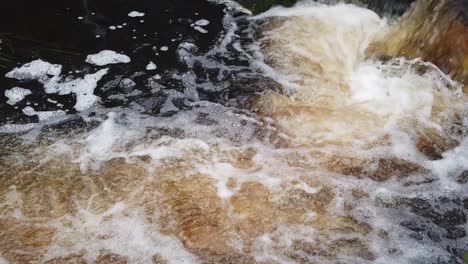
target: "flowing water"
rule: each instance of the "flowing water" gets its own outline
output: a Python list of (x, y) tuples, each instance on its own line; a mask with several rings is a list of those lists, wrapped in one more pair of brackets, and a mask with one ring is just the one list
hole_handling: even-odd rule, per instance
[[(173, 1), (149, 4), (144, 1), (121, 1), (107, 11), (99, 6), (70, 7), (57, 2), (56, 18), (44, 21), (64, 31), (70, 38), (53, 34), (45, 39), (58, 42), (69, 51), (66, 56), (55, 57), (47, 53), (16, 57), (24, 62), (41, 59), (25, 65), (9, 65), (3, 71), (2, 89), (24, 88), (8, 98), (1, 98), (0, 203), (0, 263), (461, 263), (468, 248), (466, 215), (468, 211), (468, 99), (459, 84), (430, 62), (415, 58), (375, 58), (368, 53), (368, 48), (388, 37), (398, 17), (380, 15), (362, 6), (325, 1), (304, 1), (291, 8), (276, 7), (254, 17), (235, 2)], [(122, 52), (132, 58), (130, 63), (95, 66), (84, 63), (87, 53), (97, 53), (104, 48)], [(7, 37), (0, 44), (3, 51), (12, 40), (17, 47), (25, 40)], [(146, 13), (141, 17), (128, 17), (127, 13), (134, 10)], [(35, 30), (15, 28), (23, 34), (38, 34)], [(82, 46), (74, 33), (84, 29)], [(157, 66), (144, 69), (151, 60)]]

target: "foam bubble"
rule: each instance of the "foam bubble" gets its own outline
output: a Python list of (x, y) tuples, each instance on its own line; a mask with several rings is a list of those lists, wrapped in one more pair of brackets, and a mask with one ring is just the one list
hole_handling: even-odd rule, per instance
[(146, 70), (150, 71), (158, 69), (157, 68), (157, 67), (155, 63), (151, 61), (150, 61), (146, 67)]
[(28, 106), (29, 107), (25, 107), (22, 111), (25, 115), (32, 116), (38, 116), (39, 122), (45, 122), (53, 120), (63, 118), (66, 114), (66, 112), (61, 110), (53, 111), (35, 111), (32, 107)]
[(127, 15), (130, 17), (142, 17), (146, 14), (141, 12), (136, 11), (132, 11)]
[(14, 87), (11, 89), (5, 90), (4, 96), (8, 98), (8, 99), (7, 103), (10, 105), (14, 105), (19, 102), (23, 100), (26, 96), (32, 94), (31, 90), (18, 87)]
[(103, 50), (99, 52), (100, 53), (89, 55), (87, 56), (86, 61), (88, 63), (99, 66), (104, 66), (109, 64), (128, 63), (132, 60), (127, 56), (123, 54), (119, 54), (114, 51), (108, 50)]
[(205, 34), (209, 32), (203, 28), (199, 26), (194, 26), (193, 28), (199, 32)]
[(48, 82), (43, 86), (47, 94), (56, 93), (60, 95), (63, 95), (72, 93), (76, 95), (76, 103), (73, 107), (78, 111), (83, 111), (90, 108), (94, 104), (99, 101), (99, 97), (93, 94), (94, 90), (97, 86), (97, 84), (101, 79), (105, 75), (108, 73), (108, 69), (102, 69), (97, 72), (93, 74), (88, 74), (83, 77), (85, 78), (76, 78), (78, 79), (63, 82), (53, 81)]
[(205, 26), (209, 25), (210, 22), (208, 20), (204, 19), (200, 19), (200, 20), (195, 21), (195, 25), (200, 26)]
[(22, 81), (39, 80), (45, 80), (49, 79), (49, 75), (51, 77), (59, 76), (62, 70), (62, 66), (57, 64), (50, 64), (39, 59), (25, 64), (18, 68), (16, 68), (9, 72), (4, 76), (15, 79)]
[[(99, 214), (89, 211), (81, 207), (77, 216), (66, 216), (62, 219), (54, 222), (53, 225), (57, 227), (59, 231), (55, 239), (58, 242), (47, 249), (46, 259), (64, 255), (70, 255), (75, 253), (85, 252), (84, 258), (89, 262), (93, 262), (102, 251), (106, 251), (126, 257), (128, 262), (135, 263), (153, 263), (153, 257), (157, 255), (161, 257), (169, 263), (198, 263), (199, 261), (197, 257), (184, 249), (182, 243), (172, 236), (163, 235), (152, 228), (152, 224), (148, 222), (143, 211), (139, 209), (131, 209), (123, 203), (117, 203), (106, 211)], [(60, 243), (68, 241), (70, 237), (73, 237), (75, 242), (73, 246), (63, 247)], [(106, 236), (112, 233), (112, 239), (99, 239), (99, 237)], [(68, 221), (67, 225), (61, 224)]]

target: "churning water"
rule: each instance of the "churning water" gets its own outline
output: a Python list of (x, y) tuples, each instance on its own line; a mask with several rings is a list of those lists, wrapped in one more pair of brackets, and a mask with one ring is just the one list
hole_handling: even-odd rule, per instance
[[(48, 61), (47, 56), (6, 70), (2, 89), (8, 90), (1, 102), (2, 114), (0, 162), (0, 263), (461, 263), (464, 253), (468, 251), (467, 229), (468, 133), (468, 99), (461, 86), (429, 61), (399, 57), (377, 59), (368, 48), (389, 38), (395, 16), (384, 18), (366, 8), (348, 4), (304, 1), (291, 8), (277, 7), (254, 17), (234, 2), (194, 2), (186, 8), (182, 0), (153, 6), (124, 6), (104, 22), (93, 17), (102, 15), (96, 6), (72, 19), (77, 28), (83, 23), (93, 29), (87, 42), (96, 41), (95, 46), (74, 48), (97, 55), (86, 58), (70, 56), (72, 62)], [(126, 54), (98, 51), (110, 49)], [(71, 50), (77, 43), (65, 43)]]

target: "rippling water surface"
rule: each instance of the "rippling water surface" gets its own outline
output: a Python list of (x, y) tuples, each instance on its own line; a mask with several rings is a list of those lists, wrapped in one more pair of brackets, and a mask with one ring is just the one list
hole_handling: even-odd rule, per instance
[[(377, 8), (379, 14), (361, 5), (344, 4), (333, 1), (302, 1), (292, 8), (276, 7), (255, 16), (235, 2), (179, 1), (52, 1), (49, 5), (24, 0), (8, 4), (0, 19), (0, 88), (4, 95), (0, 97), (0, 263), (463, 263), (463, 256), (468, 250), (467, 230), (468, 194), (468, 100), (462, 85), (431, 62), (418, 58), (382, 56), (395, 33), (398, 18)], [(100, 63), (88, 56), (103, 50), (111, 50), (118, 53), (100, 59)]]

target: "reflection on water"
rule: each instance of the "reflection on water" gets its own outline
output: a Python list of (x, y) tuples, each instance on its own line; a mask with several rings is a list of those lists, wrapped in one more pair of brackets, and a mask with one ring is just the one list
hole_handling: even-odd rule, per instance
[(162, 70), (134, 87), (142, 93), (119, 86), (123, 78), (140, 76), (111, 76), (114, 67), (109, 65), (111, 78), (118, 80), (103, 87), (100, 81), (96, 90), (109, 89), (109, 94), (100, 99), (119, 98), (127, 103), (104, 107), (98, 102), (88, 109), (34, 124), (2, 126), (0, 161), (0, 262), (31, 263), (462, 263), (462, 256), (468, 249), (466, 234), (468, 150), (467, 130), (467, 98), (459, 85), (432, 63), (410, 58), (372, 59), (368, 47), (379, 50), (373, 43), (396, 29), (372, 11), (352, 5), (328, 5), (307, 1), (290, 8), (274, 8), (254, 18), (239, 12), (232, 3), (226, 3), (222, 34), (208, 52), (200, 51), (194, 41), (181, 42), (173, 52), (181, 65)]

